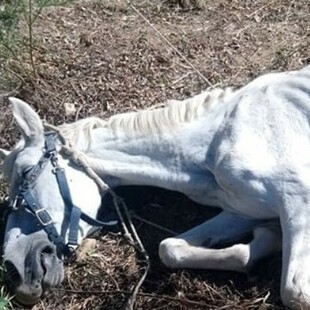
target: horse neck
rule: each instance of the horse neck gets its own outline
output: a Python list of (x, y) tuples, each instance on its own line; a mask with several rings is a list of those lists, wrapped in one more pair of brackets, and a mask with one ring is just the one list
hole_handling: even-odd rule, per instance
[[(158, 186), (171, 189), (175, 189), (175, 187), (181, 177), (181, 168), (182, 164), (180, 158), (182, 151), (174, 149), (176, 145), (174, 140), (177, 138), (173, 133), (168, 135), (147, 135), (147, 136), (129, 139), (119, 139), (111, 140), (92, 146), (91, 151), (86, 155), (89, 155), (88, 160), (102, 178), (111, 180), (110, 186), (131, 185), (143, 185)], [(103, 142), (105, 135), (102, 130), (98, 130), (98, 136)]]
[(226, 109), (220, 108), (207, 113), (190, 122), (184, 123), (172, 129), (161, 132), (134, 133), (131, 135), (125, 132), (115, 134), (111, 128), (99, 128), (92, 131), (91, 138), (92, 141), (86, 155), (90, 164), (97, 172), (111, 187), (123, 185), (145, 185), (161, 187), (167, 189), (183, 192), (190, 180), (197, 179), (196, 175), (201, 175), (202, 169), (206, 169), (206, 153), (215, 133), (223, 119)]

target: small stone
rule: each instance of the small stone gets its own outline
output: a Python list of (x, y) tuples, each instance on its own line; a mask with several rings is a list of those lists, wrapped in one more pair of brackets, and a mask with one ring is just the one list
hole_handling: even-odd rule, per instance
[(77, 250), (77, 261), (80, 262), (86, 259), (92, 251), (94, 251), (96, 247), (97, 239), (87, 238), (83, 240), (81, 244)]
[(70, 116), (75, 115), (76, 111), (77, 111), (76, 107), (74, 103), (64, 103), (65, 114), (66, 116)]

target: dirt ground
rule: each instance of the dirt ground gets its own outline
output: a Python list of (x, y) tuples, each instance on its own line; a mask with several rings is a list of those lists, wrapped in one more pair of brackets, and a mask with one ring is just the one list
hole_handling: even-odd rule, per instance
[[(35, 26), (36, 48), (34, 52), (36, 69), (36, 75), (26, 74), (17, 61), (12, 59), (5, 62), (6, 74), (13, 70), (18, 77), (15, 85), (7, 83), (0, 86), (0, 147), (11, 147), (16, 141), (18, 134), (13, 124), (7, 104), (7, 95), (16, 95), (27, 101), (49, 122), (58, 124), (93, 115), (105, 118), (118, 112), (147, 108), (173, 98), (180, 99), (196, 94), (212, 85), (241, 86), (255, 77), (265, 72), (298, 68), (310, 63), (310, 0), (236, 0), (200, 1), (199, 8), (178, 7), (177, 1), (140, 0), (132, 1), (139, 13), (124, 0), (80, 0), (64, 6), (44, 9)], [(169, 270), (160, 263), (157, 252), (158, 242), (170, 234), (138, 220), (134, 220), (151, 259), (151, 270), (136, 300), (135, 309), (261, 309), (282, 309), (279, 294), (281, 259), (280, 255), (266, 259), (257, 265), (250, 275), (215, 271)], [(118, 234), (107, 234), (103, 232), (95, 236), (96, 244), (80, 261), (67, 268), (65, 282), (32, 309), (103, 309), (112, 310), (121, 309), (133, 285), (141, 273), (141, 264), (134, 251)], [(127, 188), (121, 192), (129, 206), (141, 217), (177, 232), (183, 231), (215, 214), (214, 210), (194, 204), (181, 195), (156, 189)], [(31, 68), (26, 54), (20, 55), (24, 68)], [(74, 114), (66, 115), (67, 103), (74, 103)], [(5, 197), (5, 185), (1, 183), (1, 197)], [(143, 16), (155, 27), (156, 31), (145, 21)], [(161, 38), (160, 34), (166, 38), (169, 44)]]

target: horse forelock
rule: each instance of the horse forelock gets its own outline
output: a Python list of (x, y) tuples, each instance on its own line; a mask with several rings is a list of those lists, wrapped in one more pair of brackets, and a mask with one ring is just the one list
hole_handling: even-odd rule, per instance
[(113, 116), (105, 120), (95, 117), (86, 118), (70, 124), (66, 124), (58, 126), (60, 133), (74, 146), (82, 142), (85, 146), (81, 148), (85, 151), (91, 143), (91, 132), (97, 128), (106, 128), (111, 130), (113, 134), (125, 136), (145, 135), (155, 133), (163, 133), (167, 132), (183, 123), (190, 122), (198, 118), (201, 110), (207, 111), (213, 104), (227, 99), (232, 93), (232, 88), (217, 88), (205, 91), (200, 94), (185, 100), (169, 100), (164, 107), (133, 112), (122, 113)]

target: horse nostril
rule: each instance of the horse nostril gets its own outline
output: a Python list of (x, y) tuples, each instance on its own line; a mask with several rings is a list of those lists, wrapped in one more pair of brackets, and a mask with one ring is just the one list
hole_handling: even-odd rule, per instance
[(5, 261), (4, 264), (4, 279), (7, 284), (9, 289), (11, 289), (20, 285), (22, 281), (21, 275), (19, 273), (17, 269), (14, 264), (10, 261)]
[(52, 268), (53, 264), (52, 263), (54, 259), (55, 261), (56, 255), (56, 249), (55, 247), (50, 245), (47, 245), (43, 247), (41, 251), (41, 264), (45, 275), (49, 268)]

